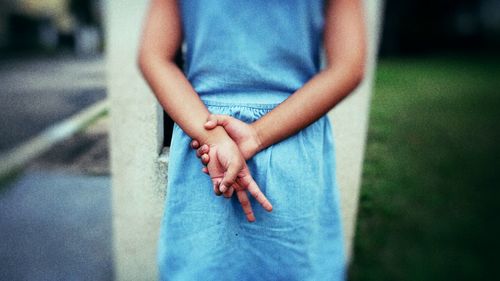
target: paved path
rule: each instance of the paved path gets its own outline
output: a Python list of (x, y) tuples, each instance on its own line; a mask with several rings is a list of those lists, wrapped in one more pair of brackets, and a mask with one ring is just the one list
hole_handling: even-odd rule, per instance
[(97, 57), (85, 59), (78, 59), (67, 55), (50, 58), (32, 58), (0, 59), (0, 137), (0, 151), (5, 151), (26, 140), (36, 135), (47, 127), (72, 115), (97, 101), (105, 98), (105, 80), (104, 61), (102, 57)]
[(88, 176), (59, 171), (26, 170), (24, 174), (0, 195), (0, 261), (2, 265), (0, 271), (0, 280), (97, 280), (112, 280), (110, 178), (106, 176)]
[(34, 161), (14, 181), (0, 187), (0, 281), (90, 280), (103, 281), (113, 279), (111, 227), (112, 222), (110, 178), (108, 165), (107, 128), (107, 118), (103, 118), (84, 132), (62, 142)]

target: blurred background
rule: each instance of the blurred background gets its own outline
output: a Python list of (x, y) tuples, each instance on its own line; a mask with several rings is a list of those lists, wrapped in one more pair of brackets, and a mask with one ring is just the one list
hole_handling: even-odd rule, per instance
[[(500, 0), (409, 0), (405, 1), (385, 0), (384, 17), (371, 109), (353, 260), (349, 275), (350, 280), (471, 280), (500, 278), (496, 268), (500, 233), (498, 196), (500, 159), (499, 155), (500, 61)], [(112, 257), (109, 155), (105, 68), (105, 0), (0, 0), (0, 156), (23, 165), (14, 170), (2, 170), (0, 181), (0, 280), (113, 280)], [(17, 158), (19, 154), (33, 156)]]

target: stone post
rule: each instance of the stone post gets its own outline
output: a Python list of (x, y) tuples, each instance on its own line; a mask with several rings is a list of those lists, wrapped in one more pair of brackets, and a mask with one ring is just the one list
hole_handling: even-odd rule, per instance
[(340, 187), (342, 214), (347, 255), (350, 261), (352, 257), (353, 239), (354, 238), (363, 163), (368, 124), (370, 101), (372, 92), (375, 68), (381, 30), (382, 16), (383, 0), (365, 0), (365, 12), (368, 40), (368, 52), (365, 78), (359, 87), (329, 113), (331, 119), (333, 124), (336, 149), (337, 171), (338, 182)]
[(156, 243), (163, 206), (163, 190), (166, 183), (166, 167), (161, 163), (160, 158), (163, 141), (163, 110), (143, 80), (136, 65), (137, 50), (142, 26), (149, 1), (123, 0), (109, 0), (105, 6), (106, 34), (106, 49), (108, 92), (110, 100), (110, 153), (112, 186), (114, 268), (116, 280), (157, 280)]

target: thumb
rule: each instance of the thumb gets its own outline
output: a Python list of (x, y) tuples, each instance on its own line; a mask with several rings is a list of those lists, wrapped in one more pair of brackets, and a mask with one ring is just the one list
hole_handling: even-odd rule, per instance
[(217, 196), (223, 195), (222, 194), (222, 192), (220, 190), (220, 185), (219, 187), (220, 179), (218, 179), (212, 178), (212, 184), (214, 192)]
[(207, 121), (204, 125), (205, 129), (212, 129), (216, 127), (217, 126), (223, 126), (223, 127), (227, 125), (229, 121), (232, 117), (228, 115), (216, 114), (210, 114), (208, 118), (207, 117)]
[(222, 180), (219, 188), (221, 192), (224, 192), (235, 183), (238, 174), (242, 167), (242, 165), (234, 162), (230, 162), (229, 166), (228, 166), (226, 171)]

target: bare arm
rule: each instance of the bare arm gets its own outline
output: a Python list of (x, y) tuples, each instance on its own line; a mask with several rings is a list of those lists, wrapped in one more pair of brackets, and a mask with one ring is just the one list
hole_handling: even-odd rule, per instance
[(251, 125), (256, 131), (258, 137), (257, 152), (299, 131), (324, 115), (356, 88), (363, 79), (366, 50), (364, 18), (361, 0), (330, 0), (326, 10), (325, 18), (324, 43), (327, 60), (327, 66), (277, 107)]
[[(324, 44), (327, 62), (326, 68), (319, 72), (281, 104), (258, 120), (251, 124), (247, 124), (229, 116), (221, 115), (211, 115), (204, 127), (210, 129), (222, 126), (237, 144), (245, 159), (249, 159), (259, 151), (290, 136), (309, 125), (324, 115), (353, 91), (363, 79), (367, 48), (364, 18), (362, 6), (362, 0), (330, 0), (325, 12)], [(209, 149), (205, 147), (198, 150), (198, 156), (206, 154)], [(203, 142), (195, 139), (192, 144), (193, 148), (198, 148)], [(209, 158), (205, 156), (203, 163), (209, 163)]]
[(271, 211), (273, 207), (262, 193), (251, 176), (248, 168), (237, 146), (222, 127), (211, 130), (205, 129), (203, 125), (210, 113), (185, 76), (175, 63), (175, 55), (182, 43), (182, 27), (177, 0), (151, 0), (139, 48), (138, 63), (141, 72), (151, 88), (157, 99), (165, 110), (184, 132), (192, 138), (198, 139), (211, 146), (211, 155), (212, 160), (208, 167), (208, 171), (211, 177), (215, 192), (218, 193), (219, 185), (222, 192), (226, 191), (234, 185), (238, 185), (237, 195), (249, 221), (255, 220), (246, 192), (247, 189), (266, 210)]
[(209, 112), (183, 73), (174, 62), (176, 52), (182, 43), (182, 30), (178, 5), (175, 0), (151, 0), (140, 44), (138, 58), (138, 66), (159, 102), (172, 119), (191, 137), (208, 142), (210, 135), (222, 134), (221, 130), (210, 132), (203, 128), (203, 123), (207, 119)]

